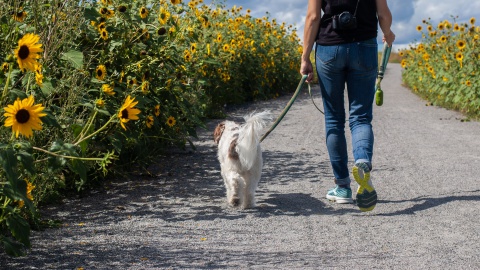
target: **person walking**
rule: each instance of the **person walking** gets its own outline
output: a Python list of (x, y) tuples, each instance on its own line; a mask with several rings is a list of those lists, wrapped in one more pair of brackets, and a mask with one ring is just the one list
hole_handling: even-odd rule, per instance
[(326, 137), (326, 143), (332, 168), (334, 173), (336, 186), (327, 192), (327, 199), (340, 203), (353, 203), (345, 131), (345, 122), (346, 116), (344, 102), (344, 92), (346, 84), (349, 107), (349, 125), (352, 139), (353, 155), (355, 163), (352, 169), (354, 180), (359, 184), (356, 196), (356, 202), (361, 211), (372, 211), (377, 203), (377, 194), (371, 181), (370, 174), (372, 167), (374, 136), (371, 123), (373, 115), (373, 104), (375, 93), (375, 82), (378, 70), (378, 47), (376, 39), (379, 25), (383, 33), (383, 41), (391, 47), (396, 35), (391, 31), (392, 16), (386, 0), (309, 0), (306, 15), (300, 73), (307, 76), (306, 82), (311, 82), (313, 78), (313, 66), (309, 56), (315, 44), (315, 63), (324, 106)]

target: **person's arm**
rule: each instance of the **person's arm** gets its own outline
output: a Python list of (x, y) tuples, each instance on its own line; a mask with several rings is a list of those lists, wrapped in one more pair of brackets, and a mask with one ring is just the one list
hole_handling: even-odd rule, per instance
[(390, 10), (387, 4), (387, 0), (376, 0), (377, 12), (380, 27), (384, 35), (383, 40), (385, 42), (391, 47), (395, 39), (395, 34), (391, 31), (392, 19), (392, 15)]
[(313, 79), (313, 67), (310, 58), (310, 54), (312, 50), (318, 31), (320, 23), (321, 15), (321, 10), (322, 0), (309, 0), (305, 22), (303, 41), (303, 51), (301, 59), (301, 63), (300, 72), (303, 75), (308, 75), (306, 81), (309, 82)]

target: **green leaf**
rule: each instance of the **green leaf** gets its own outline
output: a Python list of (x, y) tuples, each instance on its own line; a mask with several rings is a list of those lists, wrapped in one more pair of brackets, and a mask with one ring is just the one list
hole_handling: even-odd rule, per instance
[(70, 163), (69, 164), (69, 168), (74, 172), (79, 175), (81, 179), (80, 183), (78, 183), (77, 187), (77, 191), (80, 191), (83, 186), (87, 181), (87, 168), (82, 160), (72, 159)]
[(31, 153), (22, 150), (17, 152), (17, 160), (23, 165), (24, 169), (28, 171), (31, 175), (35, 174), (34, 163), (34, 159)]
[(50, 110), (47, 109), (43, 110), (43, 113), (47, 114), (41, 118), (42, 122), (49, 126), (57, 128), (61, 128), (61, 126), (57, 121), (56, 117), (54, 116)]
[(17, 257), (25, 255), (25, 254), (23, 251), (23, 245), (13, 240), (8, 237), (1, 237), (0, 240), (0, 242), (2, 242), (6, 253), (11, 256)]
[(8, 146), (7, 147), (3, 147), (2, 151), (0, 151), (0, 162), (5, 172), (6, 176), (8, 180), (14, 188), (17, 186), (16, 184), (18, 176), (17, 175), (16, 169), (17, 165), (17, 159), (15, 158), (15, 154), (12, 148)]
[(30, 246), (30, 242), (29, 238), (30, 236), (30, 227), (27, 221), (23, 218), (17, 214), (12, 214), (7, 218), (6, 223), (12, 234), (19, 242), (25, 245), (25, 246), (29, 248)]
[(42, 93), (46, 96), (50, 95), (54, 89), (54, 88), (50, 80), (47, 79), (43, 81), (41, 88)]
[(68, 61), (73, 67), (77, 69), (81, 69), (83, 66), (83, 61), (84, 61), (83, 57), (83, 53), (75, 50), (71, 50), (65, 53), (64, 53), (61, 59), (64, 60)]

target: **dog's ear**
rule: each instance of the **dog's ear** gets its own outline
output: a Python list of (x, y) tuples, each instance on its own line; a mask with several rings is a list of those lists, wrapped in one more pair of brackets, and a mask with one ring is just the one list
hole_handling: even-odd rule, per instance
[(218, 146), (221, 137), (225, 128), (225, 123), (223, 122), (221, 123), (219, 123), (215, 129), (214, 132), (213, 137), (214, 135), (214, 141)]

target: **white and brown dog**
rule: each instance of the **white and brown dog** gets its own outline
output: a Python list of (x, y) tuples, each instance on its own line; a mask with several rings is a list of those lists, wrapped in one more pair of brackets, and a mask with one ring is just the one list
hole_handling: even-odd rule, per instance
[(246, 122), (240, 125), (232, 121), (225, 121), (217, 125), (214, 132), (214, 140), (218, 147), (218, 157), (221, 167), (221, 173), (226, 187), (228, 203), (232, 206), (240, 206), (244, 209), (255, 207), (255, 192), (260, 179), (263, 165), (262, 151), (260, 145), (260, 133), (267, 123), (272, 120), (272, 114), (268, 111), (258, 113), (253, 113), (244, 117)]

